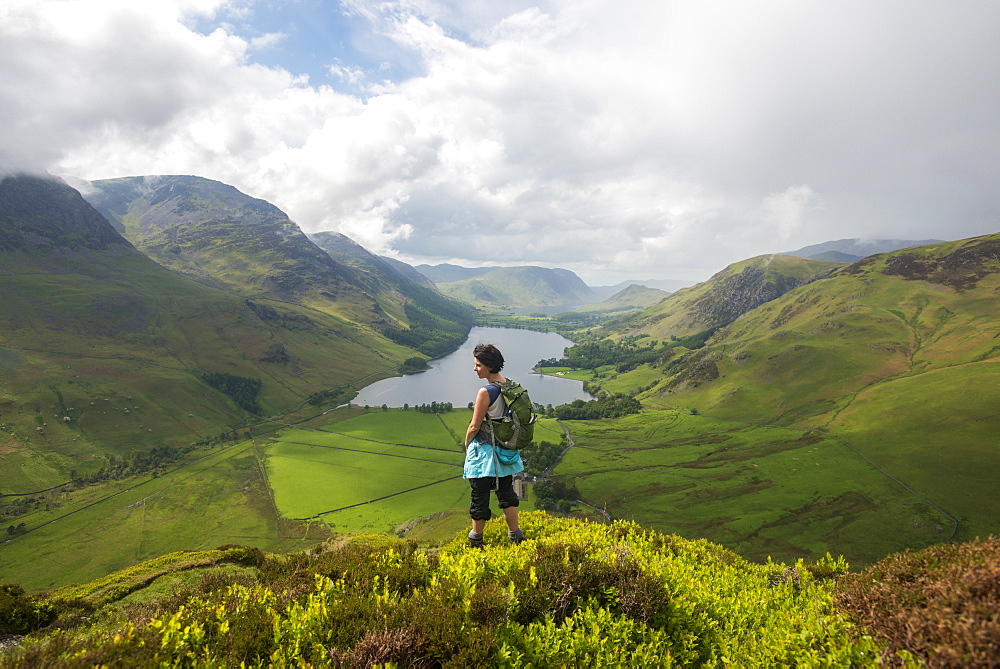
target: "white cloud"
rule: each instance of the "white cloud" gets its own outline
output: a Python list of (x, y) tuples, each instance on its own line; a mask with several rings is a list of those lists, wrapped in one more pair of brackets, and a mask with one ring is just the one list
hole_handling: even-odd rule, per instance
[(329, 72), (340, 80), (352, 86), (359, 86), (366, 81), (366, 75), (363, 69), (358, 67), (342, 63), (339, 60), (328, 66)]
[(254, 49), (266, 49), (273, 48), (287, 39), (287, 34), (276, 32), (272, 32), (257, 36), (250, 40), (250, 46)]
[(280, 35), (262, 30), (252, 44), (222, 26), (203, 35), (191, 29), (197, 19), (249, 16), (252, 3), (107, 0), (9, 0), (0, 6), (0, 164), (34, 165), (61, 174), (100, 178), (129, 174), (190, 173), (221, 180), (282, 207), (306, 230), (339, 229), (373, 250), (417, 261), (560, 265), (580, 272), (703, 279), (726, 264), (751, 256), (844, 237), (946, 238), (994, 232), (1000, 222), (999, 120), (1000, 4), (987, 0), (937, 6), (901, 2), (766, 0), (758, 3), (645, 1), (342, 0), (343, 9), (367, 20), (372, 33), (354, 41), (378, 47), (387, 72), (402, 64), (418, 75), (392, 83), (384, 72), (330, 57), (344, 90), (312, 85), (297, 73), (253, 64), (254, 51), (272, 46)]
[(771, 194), (765, 197), (761, 205), (761, 218), (767, 229), (781, 242), (785, 242), (791, 238), (793, 234), (802, 228), (808, 213), (819, 209), (818, 196), (807, 184), (795, 187), (790, 187), (781, 192)]

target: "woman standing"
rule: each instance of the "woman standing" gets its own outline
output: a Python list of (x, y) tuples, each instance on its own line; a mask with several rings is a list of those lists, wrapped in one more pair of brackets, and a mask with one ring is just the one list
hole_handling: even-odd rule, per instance
[(515, 543), (519, 543), (525, 538), (518, 524), (518, 510), (519, 500), (513, 489), (513, 475), (524, 470), (519, 451), (507, 449), (495, 444), (490, 426), (486, 419), (503, 417), (508, 412), (498, 384), (507, 380), (500, 374), (505, 359), (493, 344), (479, 344), (474, 350), (474, 371), (480, 379), (485, 379), (489, 383), (478, 391), (474, 405), (473, 415), (465, 439), (466, 454), (463, 477), (469, 480), (471, 487), (470, 515), (472, 520), (472, 529), (469, 534), (469, 543), (471, 547), (482, 548), (485, 523), (493, 516), (489, 504), (490, 491), (494, 491), (508, 527), (508, 538)]

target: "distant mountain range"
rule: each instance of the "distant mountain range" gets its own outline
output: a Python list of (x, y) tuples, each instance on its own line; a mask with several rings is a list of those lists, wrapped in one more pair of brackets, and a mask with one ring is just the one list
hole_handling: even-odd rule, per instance
[(896, 251), (902, 249), (938, 243), (944, 241), (935, 239), (919, 240), (868, 240), (856, 238), (852, 238), (821, 243), (804, 247), (787, 254), (822, 260), (841, 262), (853, 262), (872, 255)]
[(668, 293), (673, 292), (692, 285), (696, 282), (673, 279), (637, 279), (635, 280), (627, 280), (614, 285), (604, 286), (592, 286), (592, 290), (602, 299), (606, 299), (627, 289), (631, 286), (637, 286), (664, 291)]
[[(690, 282), (675, 280), (630, 280), (611, 286), (589, 286), (572, 271), (531, 266), (517, 268), (494, 266), (471, 268), (450, 264), (428, 265), (415, 265), (416, 270), (435, 284), (442, 292), (484, 308), (506, 310), (517, 312), (543, 311), (550, 314), (598, 304), (619, 294), (635, 285), (669, 292), (690, 285)], [(624, 298), (619, 298), (615, 304), (604, 307), (597, 306), (597, 310), (624, 306), (624, 302), (632, 302), (628, 306), (647, 306), (648, 296), (635, 301), (637, 293), (629, 290)]]
[(576, 310), (582, 313), (624, 314), (637, 311), (656, 304), (669, 297), (670, 293), (656, 288), (651, 288), (637, 284), (631, 283), (600, 302), (583, 306)]
[(575, 273), (566, 270), (527, 266), (494, 269), (470, 278), (451, 282), (437, 283), (437, 287), (443, 293), (477, 306), (495, 309), (526, 310), (537, 309), (562, 310), (567, 311), (579, 306), (597, 301), (595, 294)]
[(469, 268), (447, 263), (435, 265), (419, 264), (413, 268), (434, 283), (448, 283), (470, 279), (500, 268), (499, 266), (491, 267)]

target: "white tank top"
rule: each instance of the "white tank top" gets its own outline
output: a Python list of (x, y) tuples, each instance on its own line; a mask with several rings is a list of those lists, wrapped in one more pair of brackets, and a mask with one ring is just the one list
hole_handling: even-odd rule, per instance
[(507, 412), (507, 406), (499, 387), (492, 384), (486, 386), (492, 401), (487, 410), (487, 418), (496, 419), (503, 418)]

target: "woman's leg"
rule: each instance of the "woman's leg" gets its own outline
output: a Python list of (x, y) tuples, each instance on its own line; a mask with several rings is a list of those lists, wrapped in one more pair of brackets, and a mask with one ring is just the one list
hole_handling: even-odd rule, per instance
[(492, 515), (489, 504), (491, 485), (491, 479), (469, 479), (471, 489), (470, 506), (470, 514), (472, 525), (472, 530), (469, 536), (469, 544), (476, 548), (483, 548), (482, 538), (486, 523)]
[(508, 527), (509, 531), (513, 532), (519, 529), (518, 511), (518, 507), (512, 506), (503, 509), (504, 518)]

